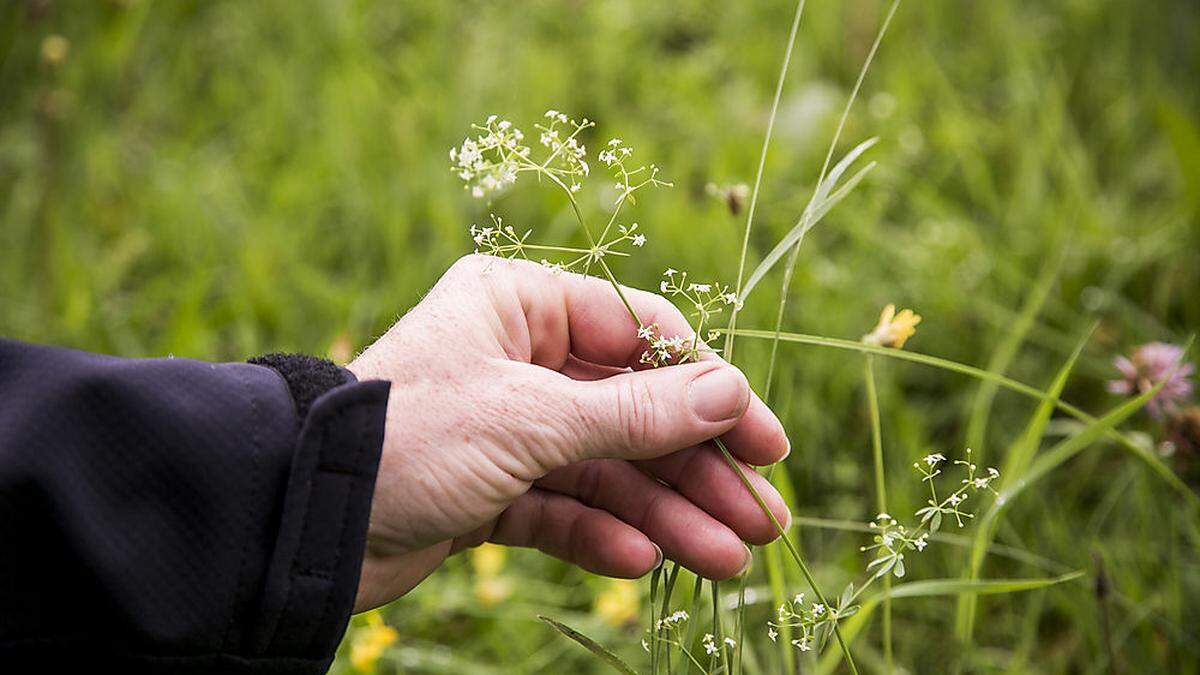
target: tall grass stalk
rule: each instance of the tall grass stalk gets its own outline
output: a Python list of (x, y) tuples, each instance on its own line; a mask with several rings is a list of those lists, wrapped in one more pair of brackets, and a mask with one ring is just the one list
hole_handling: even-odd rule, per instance
[[(732, 307), (724, 345), (724, 358), (732, 362), (738, 311), (743, 301), (743, 281), (750, 237), (772, 132), (805, 1), (798, 0), (783, 64), (777, 84), (770, 117), (762, 148), (744, 231), (735, 289), (739, 302)], [(840, 117), (836, 131), (827, 151), (814, 191), (801, 217), (805, 228), (811, 227), (823, 184), (850, 111), (885, 33), (901, 1), (893, 1), (859, 73), (854, 86)], [(787, 301), (788, 290), (804, 230), (789, 254), (776, 316), (776, 332), (781, 329)], [(772, 345), (764, 394), (769, 400), (777, 355), (778, 339)], [(745, 578), (743, 578), (739, 596), (739, 609), (738, 616), (739, 638), (743, 636)], [(848, 663), (854, 671), (853, 660), (839, 633), (838, 639)], [(803, 562), (788, 540), (788, 547), (804, 571)], [(823, 600), (809, 574), (805, 571), (814, 593)], [(735, 464), (731, 462), (749, 489), (753, 489)], [(760, 505), (774, 519), (759, 497)], [(780, 528), (781, 536), (786, 540), (788, 535)], [(858, 182), (853, 179), (847, 184), (851, 187)], [(788, 642), (784, 640), (782, 649), (786, 651)], [(732, 459), (722, 446), (728, 460)], [(890, 660), (890, 648), (887, 654)]]
[[(795, 11), (780, 72), (777, 80), (772, 104), (762, 145), (754, 183), (747, 212), (747, 217), (739, 259), (737, 278), (734, 286), (736, 297), (741, 298), (748, 249), (763, 175), (780, 103), (795, 43), (806, 0), (798, 0)], [(723, 355), (726, 360), (732, 362), (737, 318), (741, 302), (732, 306), (728, 325), (730, 332), (727, 336), (724, 344)]]
[[(872, 356), (868, 354), (864, 358), (864, 376), (871, 431), (877, 511), (881, 514), (888, 512), (882, 438), (882, 429), (879, 404)], [(886, 673), (891, 674), (894, 670), (892, 643), (891, 603), (890, 592), (892, 582), (890, 575), (884, 575), (884, 593), (888, 595), (883, 600), (882, 635)]]
[[(816, 213), (819, 206), (822, 187), (828, 174), (833, 155), (843, 133), (847, 119), (884, 36), (897, 9), (901, 0), (893, 0), (860, 70), (851, 92), (841, 113), (837, 127), (829, 145), (811, 197), (803, 212), (800, 219), (803, 224), (799, 237), (793, 246), (787, 261), (781, 289), (775, 327), (778, 333), (781, 328), (787, 302), (793, 272), (804, 235), (816, 222)], [(768, 365), (768, 373), (773, 373), (778, 344), (778, 339), (772, 344), (771, 359)], [(856, 181), (852, 178), (846, 186), (856, 185)], [(731, 322), (730, 329), (735, 330), (736, 326)]]
[[(823, 605), (830, 606), (828, 600), (821, 590), (798, 549), (790, 539), (788, 534), (757, 490), (750, 481), (721, 439), (716, 437), (715, 442), (727, 463), (756, 501), (759, 507), (771, 522), (785, 547), (791, 556), (813, 593)], [(859, 672), (838, 625), (834, 621), (833, 628), (834, 634), (847, 664), (852, 673), (857, 674)]]

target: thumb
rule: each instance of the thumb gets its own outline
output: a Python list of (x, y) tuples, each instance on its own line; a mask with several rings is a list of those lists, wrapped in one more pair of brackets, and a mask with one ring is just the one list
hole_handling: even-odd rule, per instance
[(580, 458), (613, 457), (628, 459), (644, 459), (660, 456), (698, 444), (729, 431), (746, 411), (750, 400), (750, 390), (747, 380), (739, 370), (723, 362), (709, 361), (620, 374), (597, 381), (572, 381), (561, 403), (583, 419), (573, 420), (573, 440)]

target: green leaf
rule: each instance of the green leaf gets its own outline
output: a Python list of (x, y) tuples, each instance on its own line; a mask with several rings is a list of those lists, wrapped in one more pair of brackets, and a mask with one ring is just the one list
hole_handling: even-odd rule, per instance
[(540, 614), (538, 618), (551, 626), (565, 636), (586, 648), (617, 671), (627, 675), (637, 675), (637, 672), (612, 652), (587, 636), (564, 624), (546, 616)]
[(864, 152), (877, 142), (878, 138), (872, 138), (861, 143), (846, 154), (829, 173), (819, 186), (797, 222), (750, 274), (742, 289), (740, 297), (744, 300), (761, 280), (787, 252), (800, 242), (806, 233), (819, 222), (829, 210), (851, 192), (874, 166), (874, 162), (857, 173), (835, 192), (832, 189), (837, 180), (848, 167)]
[[(1060, 442), (1044, 453), (1019, 478), (1010, 478), (1011, 485), (1002, 489), (990, 508), (983, 515), (976, 530), (968, 577), (976, 577), (982, 564), (984, 550), (994, 535), (1001, 514), (1012, 504), (1013, 500), (1041, 478), (1099, 440), (1104, 434), (1142, 408), (1159, 390), (1167, 380), (1165, 379), (1151, 389), (1117, 407), (1076, 434)], [(959, 617), (963, 622), (957, 627), (960, 639), (967, 639), (972, 627), (969, 614), (965, 613)]]
[[(1038, 406), (1020, 437), (1015, 441), (1006, 454), (1000, 479), (1002, 491), (1015, 482), (1028, 466), (1041, 443), (1046, 428), (1055, 408), (1052, 401), (1059, 397), (1085, 345), (1096, 328), (1094, 323), (1078, 342), (1072, 353), (1056, 375), (1047, 394), (1054, 398), (1043, 400)], [(977, 531), (971, 553), (967, 578), (978, 579), (987, 547), (994, 537), (994, 528), (981, 527)], [(956, 614), (956, 629), (960, 639), (968, 640), (973, 631), (976, 604), (974, 596), (960, 598)]]

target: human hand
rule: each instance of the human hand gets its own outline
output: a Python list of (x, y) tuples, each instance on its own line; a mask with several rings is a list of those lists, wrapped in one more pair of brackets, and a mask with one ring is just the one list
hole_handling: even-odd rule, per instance
[[(751, 391), (742, 373), (709, 352), (698, 362), (644, 371), (638, 361), (646, 344), (636, 336), (637, 326), (608, 281), (569, 273), (551, 273), (537, 264), (473, 255), (458, 260), (418, 305), (347, 367), (359, 378), (392, 381), (383, 449), (375, 488), (356, 612), (379, 606), (409, 591), (452, 553), (485, 542), (536, 548), (601, 575), (641, 577), (667, 557), (707, 578), (722, 579), (740, 574), (751, 562), (745, 541), (762, 545), (776, 538), (776, 530), (710, 440), (720, 435), (779, 520), (786, 524), (791, 517), (780, 495), (748, 465), (772, 464), (786, 456), (790, 446), (779, 421)], [(651, 293), (625, 288), (626, 296), (646, 325), (656, 323), (664, 336), (693, 334), (685, 318), (667, 299)]]

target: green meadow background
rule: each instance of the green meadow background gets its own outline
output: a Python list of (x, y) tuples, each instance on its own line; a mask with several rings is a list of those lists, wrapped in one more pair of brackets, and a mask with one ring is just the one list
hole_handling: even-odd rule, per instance
[[(732, 284), (746, 216), (705, 193), (706, 183), (752, 183), (794, 5), (788, 1), (584, 0), (513, 2), (6, 0), (0, 3), (0, 335), (134, 357), (166, 355), (237, 361), (265, 351), (295, 350), (347, 358), (414, 304), (450, 263), (472, 247), (466, 230), (492, 210), (547, 241), (579, 238), (562, 197), (527, 183), (488, 202), (472, 200), (449, 170), (447, 152), (473, 123), (494, 112), (529, 130), (547, 107), (599, 121), (585, 139), (593, 150), (615, 134), (662, 167), (675, 189), (645, 194), (631, 213), (650, 240), (643, 251), (614, 265), (625, 283), (653, 288), (667, 265)], [(882, 305), (893, 301), (925, 316), (907, 349), (989, 368), (1044, 389), (1090, 324), (1098, 322), (1063, 397), (1095, 414), (1119, 402), (1103, 390), (1113, 356), (1148, 340), (1182, 342), (1200, 326), (1200, 7), (1190, 1), (910, 0), (901, 5), (849, 120), (839, 154), (872, 135), (881, 139), (866, 155), (880, 166), (804, 240), (784, 324), (786, 330), (856, 339), (872, 327)], [(1081, 568), (1085, 578), (1043, 590), (982, 598), (973, 645), (955, 642), (953, 597), (895, 601), (896, 660), (909, 672), (1194, 673), (1200, 670), (1200, 564), (1195, 511), (1142, 464), (1111, 444), (1097, 443), (1047, 478), (1008, 510), (996, 540), (1037, 557), (989, 557), (984, 577), (1041, 577)], [(418, 590), (381, 612), (399, 636), (365, 670), (420, 673), (606, 672), (587, 652), (536, 620), (539, 613), (560, 618), (639, 664), (647, 583), (618, 584), (584, 574), (529, 550), (458, 557)], [(793, 226), (810, 195), (840, 111), (887, 7), (885, 0), (810, 1), (806, 8), (769, 155), (750, 256), (752, 266)], [(860, 355), (784, 344), (771, 397), (794, 442), (786, 467), (800, 517), (863, 522), (875, 513)], [(1034, 408), (1033, 401), (1000, 391), (992, 399), (974, 379), (876, 358), (893, 515), (921, 507), (923, 487), (909, 465), (930, 451), (961, 457), (971, 418), (986, 463), (998, 463)], [(862, 572), (865, 534), (806, 525), (798, 536), (823, 585), (835, 590)], [(780, 673), (779, 654), (764, 637), (771, 604), (764, 589), (749, 613), (747, 672)], [(910, 562), (908, 580), (959, 576), (967, 549), (940, 543)], [(747, 301), (740, 327), (771, 328), (782, 276), (777, 268)], [(745, 338), (737, 361), (761, 390), (768, 345)], [(864, 672), (881, 672), (878, 621), (853, 646)], [(1197, 487), (1197, 448), (1180, 447), (1163, 461)], [(1156, 444), (1163, 430), (1142, 413), (1124, 426)], [(601, 211), (604, 191), (584, 189), (583, 208)], [(355, 673), (348, 640), (334, 670)], [(1050, 425), (1050, 442), (1071, 428), (1059, 419)], [(758, 568), (748, 585), (763, 590)]]

